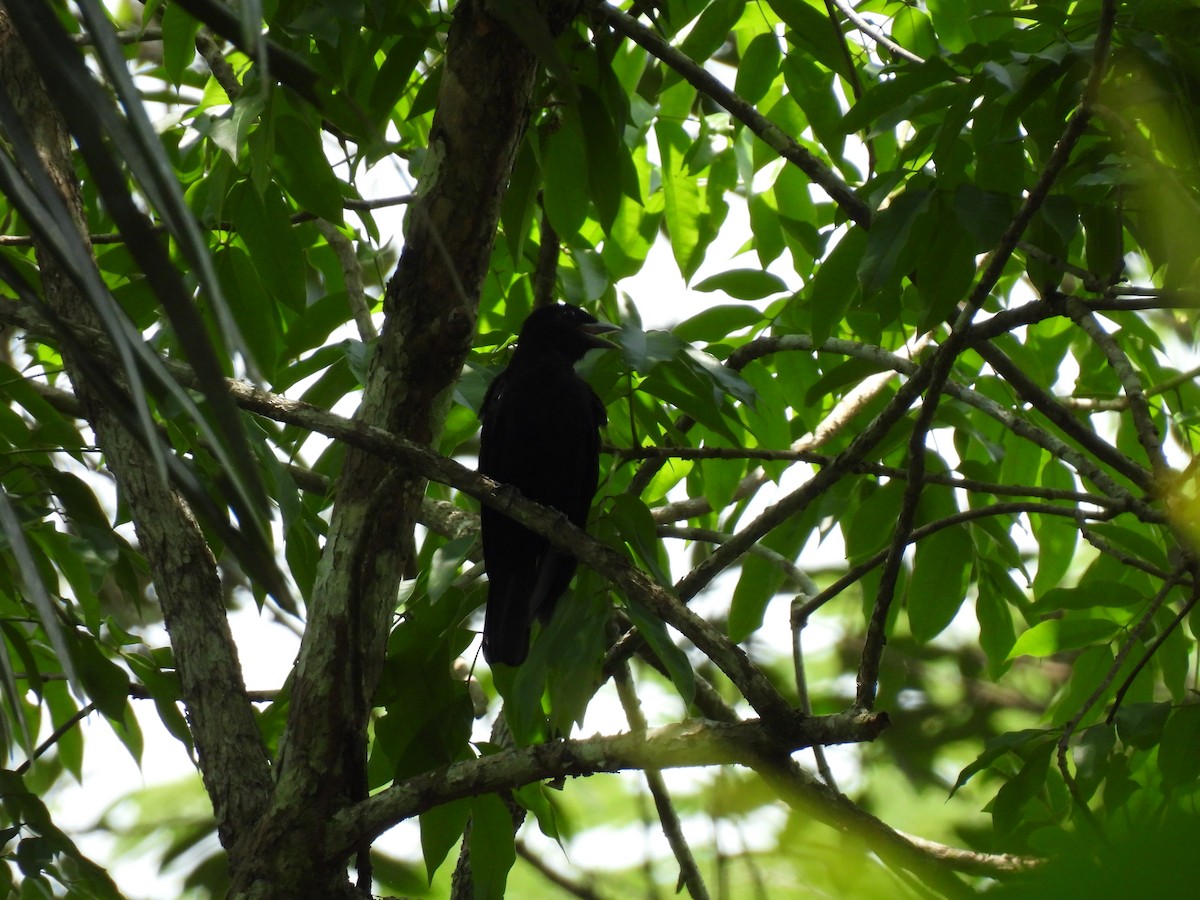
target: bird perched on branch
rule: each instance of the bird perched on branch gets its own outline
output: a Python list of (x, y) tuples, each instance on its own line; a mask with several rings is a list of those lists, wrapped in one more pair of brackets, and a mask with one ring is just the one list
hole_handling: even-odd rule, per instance
[[(481, 408), (482, 429), (478, 471), (496, 481), (516, 487), (525, 497), (563, 512), (572, 523), (583, 528), (598, 484), (599, 430), (608, 420), (602, 402), (573, 368), (589, 349), (615, 346), (598, 335), (617, 329), (573, 305), (554, 305), (535, 309), (524, 322), (509, 366), (490, 385)], [(535, 617), (547, 623), (560, 596), (566, 589), (576, 569), (576, 559), (552, 548), (547, 541), (495, 509), (482, 507), (482, 541), (489, 586), (482, 651), (488, 662), (518, 666), (527, 658), (531, 627)]]

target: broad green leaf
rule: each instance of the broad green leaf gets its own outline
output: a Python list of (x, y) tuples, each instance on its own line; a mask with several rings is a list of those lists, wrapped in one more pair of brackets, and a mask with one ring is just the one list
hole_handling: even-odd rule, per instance
[(930, 207), (933, 194), (924, 188), (904, 192), (875, 218), (858, 269), (858, 277), (867, 300), (888, 284), (908, 275), (928, 244), (929, 223), (925, 214)]
[(1033, 608), (1036, 613), (1044, 615), (1061, 610), (1083, 609), (1100, 607), (1123, 608), (1144, 602), (1146, 598), (1141, 592), (1119, 582), (1102, 580), (1090, 581), (1075, 588), (1056, 588), (1046, 591), (1036, 599)]
[(1200, 744), (1200, 705), (1188, 704), (1176, 710), (1171, 714), (1163, 728), (1158, 756), (1158, 764), (1166, 784), (1171, 788), (1194, 783), (1200, 776), (1200, 753), (1196, 752)]
[(907, 601), (908, 616), (914, 638), (922, 642), (930, 640), (942, 632), (950, 623), (965, 600), (974, 558), (973, 543), (965, 526), (959, 525), (938, 531), (917, 543), (914, 557), (913, 572), (908, 586)]
[(512, 820), (506, 806), (498, 795), (488, 794), (474, 797), (470, 800), (471, 820), (469, 843), (471, 872), (476, 900), (503, 900), (508, 876), (516, 858)]
[(618, 136), (617, 130), (601, 97), (588, 88), (581, 88), (579, 100), (579, 111), (587, 156), (587, 174), (590, 200), (598, 212), (600, 224), (606, 232), (610, 231), (617, 216), (622, 197), (621, 176), (623, 165), (627, 165), (628, 151)]
[(1085, 797), (1090, 797), (1103, 780), (1109, 768), (1110, 758), (1116, 742), (1116, 731), (1114, 726), (1105, 724), (1097, 724), (1086, 729), (1072, 751), (1072, 757), (1076, 770), (1075, 776), (1077, 785)]
[(673, 254), (685, 281), (689, 281), (703, 261), (704, 253), (712, 237), (708, 234), (707, 205), (699, 178), (688, 173), (682, 161), (693, 143), (681, 125), (660, 120), (655, 126), (661, 162), (662, 185), (665, 202), (665, 216)]
[(819, 344), (832, 335), (836, 324), (842, 320), (847, 310), (857, 303), (862, 291), (857, 273), (864, 260), (864, 255), (869, 239), (868, 233), (862, 229), (851, 228), (826, 257), (804, 291), (805, 301), (811, 309), (813, 341)]
[(1045, 788), (1045, 781), (1055, 746), (1054, 739), (1047, 739), (1033, 747), (1017, 775), (1002, 786), (991, 806), (995, 829), (1002, 834), (1010, 833), (1018, 824), (1023, 807)]
[(580, 229), (587, 217), (588, 207), (588, 176), (580, 171), (588, 158), (584, 132), (578, 104), (567, 104), (563, 108), (557, 127), (544, 137), (542, 148), (542, 165), (544, 181), (543, 204), (546, 214), (561, 239), (570, 240)]
[(196, 57), (195, 39), (200, 27), (201, 23), (186, 12), (177, 4), (169, 4), (165, 9), (161, 20), (163, 37), (162, 44), (163, 66), (169, 80), (177, 86), (181, 83), (185, 70)]
[(980, 644), (988, 659), (989, 674), (996, 680), (1011, 667), (1009, 655), (1016, 638), (1009, 598), (1015, 593), (1020, 596), (1020, 590), (1012, 581), (1007, 571), (987, 560), (981, 560), (975, 609), (980, 631)]
[(450, 850), (462, 837), (472, 811), (472, 803), (470, 799), (460, 799), (434, 807), (419, 816), (420, 832), (422, 852), (428, 880), (432, 882), (434, 875), (442, 864)]
[(786, 291), (787, 287), (781, 278), (771, 273), (755, 269), (732, 269), (704, 279), (691, 288), (696, 291), (701, 292), (722, 291), (734, 299), (745, 300), (758, 300), (774, 294)]
[(706, 60), (724, 44), (730, 32), (741, 16), (747, 0), (714, 0), (706, 5), (681, 45), (680, 50), (692, 59), (699, 61)]
[(863, 94), (842, 120), (842, 131), (847, 134), (866, 129), (881, 116), (900, 107), (917, 93), (934, 85), (951, 80), (955, 73), (941, 58), (936, 57), (923, 63), (907, 65), (895, 78), (877, 83)]
[(950, 793), (950, 797), (977, 773), (991, 767), (992, 763), (1009, 753), (1027, 753), (1029, 747), (1035, 746), (1046, 738), (1050, 733), (1044, 729), (1026, 729), (1019, 731), (1002, 734), (987, 740), (983, 754), (961, 771)]
[[(1042, 592), (1058, 585), (1070, 568), (1078, 539), (1078, 527), (1070, 518), (1041, 514), (1031, 515), (1034, 533), (1039, 547), (1038, 566), (1034, 578), (1035, 596), (1040, 596)], [(1075, 489), (1075, 482), (1070, 469), (1058, 458), (1049, 458), (1042, 468), (1039, 481), (1043, 487), (1067, 491)]]
[[(1122, 742), (1142, 750), (1147, 750), (1158, 744), (1163, 739), (1172, 707), (1171, 702), (1151, 703), (1130, 703), (1126, 702), (1117, 710), (1115, 718), (1118, 735)], [(1191, 731), (1193, 723), (1184, 721), (1182, 728), (1185, 734)]]
[(1046, 657), (1062, 652), (1109, 641), (1122, 630), (1117, 623), (1102, 619), (1050, 619), (1039, 623), (1019, 636), (1008, 655), (1010, 660), (1023, 656)]
[(301, 248), (290, 221), (288, 208), (277, 188), (271, 187), (260, 196), (247, 181), (235, 190), (231, 211), (241, 239), (245, 245), (264, 286), (282, 305), (300, 313), (305, 307), (305, 266)]
[(826, 14), (803, 0), (770, 0), (769, 5), (788, 28), (788, 37), (800, 51), (814, 56), (822, 65), (846, 78), (851, 77), (848, 69), (842, 36), (835, 25)]
[(740, 575), (731, 601), (727, 628), (730, 639), (736, 643), (744, 642), (762, 626), (766, 607), (781, 585), (782, 577), (778, 566), (758, 556), (749, 555), (742, 562)]
[(323, 146), (318, 123), (314, 120), (307, 121), (292, 113), (275, 116), (273, 123), (277, 151), (273, 159), (275, 173), (280, 183), (302, 209), (334, 224), (342, 222), (342, 195), (339, 181), (332, 171)]
[(628, 600), (626, 609), (631, 619), (656, 655), (666, 668), (677, 691), (686, 704), (690, 704), (695, 696), (695, 674), (686, 653), (672, 640), (664, 623), (650, 612), (634, 601)]
[(73, 642), (73, 658), (78, 671), (80, 680), (89, 697), (99, 710), (111, 720), (123, 720), (129, 704), (129, 675), (101, 651), (95, 639), (90, 636), (77, 636)]
[(683, 321), (672, 329), (672, 333), (682, 341), (689, 343), (720, 341), (734, 332), (761, 323), (762, 313), (750, 306), (729, 304), (711, 307)]
[(735, 92), (747, 102), (753, 104), (758, 102), (766, 94), (779, 71), (780, 58), (779, 39), (774, 33), (763, 33), (755, 37), (746, 48), (739, 63), (734, 88)]

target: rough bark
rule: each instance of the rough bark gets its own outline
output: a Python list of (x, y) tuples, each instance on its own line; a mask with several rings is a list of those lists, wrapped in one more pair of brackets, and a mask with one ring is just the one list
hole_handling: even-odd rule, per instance
[[(386, 322), (374, 350), (357, 420), (429, 446), (439, 434), (455, 383), (472, 342), (479, 294), (494, 244), (500, 206), (529, 119), (538, 63), (523, 42), (488, 12), (485, 0), (463, 0), (454, 9), (441, 88), (417, 202), (411, 207), (403, 253), (385, 299)], [(325, 851), (327, 824), (347, 804), (362, 799), (365, 737), (371, 698), (379, 676), (410, 535), (425, 487), (425, 479), (353, 447), (347, 454), (295, 674), (289, 719), (278, 765), (278, 786), (269, 812), (251, 838), (246, 867), (235, 873), (233, 896), (291, 897), (299, 890), (345, 892), (345, 858), (330, 858)], [(560, 4), (556, 20), (567, 21), (566, 4)]]
[[(215, 559), (187, 503), (165, 483), (148, 453), (97, 396), (82, 372), (80, 359), (64, 348), (63, 361), (83, 410), (129, 509), (150, 569), (172, 645), (183, 698), (205, 786), (212, 801), (221, 841), (234, 854), (245, 828), (261, 814), (270, 795), (270, 772), (266, 752), (248, 699), (235, 646), (227, 623)], [(50, 101), (15, 30), (4, 4), (0, 1), (0, 81), (16, 105), (46, 171), (75, 218), (80, 241), (88, 241), (78, 178), (71, 155), (70, 140), (60, 116)], [(63, 322), (99, 329), (97, 316), (55, 257), (40, 245), (36, 246), (45, 302)]]

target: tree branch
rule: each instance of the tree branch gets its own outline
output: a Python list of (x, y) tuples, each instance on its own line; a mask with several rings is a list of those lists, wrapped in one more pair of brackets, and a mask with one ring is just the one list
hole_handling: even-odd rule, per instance
[(864, 227), (869, 227), (871, 212), (869, 206), (855, 194), (843, 180), (812, 154), (701, 66), (634, 19), (607, 3), (600, 0), (591, 6), (591, 12), (596, 20), (637, 43), (730, 113), (782, 157), (797, 167), (816, 184), (821, 187), (851, 220)]
[(761, 758), (820, 744), (855, 743), (872, 740), (889, 724), (885, 713), (851, 713), (811, 718), (793, 710), (786, 720), (768, 723), (758, 719), (732, 724), (692, 719), (648, 731), (539, 744), (454, 763), (407, 780), (337, 813), (330, 825), (324, 852), (332, 859), (346, 855), (362, 838), (373, 838), (394, 825), (448, 801), (470, 796), (507, 791), (538, 781), (634, 769), (658, 769), (752, 763)]
[(957, 357), (968, 344), (972, 321), (998, 281), (1018, 242), (1049, 194), (1051, 188), (1066, 165), (1092, 114), (1091, 106), (1107, 63), (1107, 53), (1115, 17), (1115, 0), (1105, 0), (1090, 72), (1079, 109), (1071, 116), (1037, 182), (1028, 194), (993, 251), (983, 272), (954, 323), (950, 336), (937, 350), (931, 362), (925, 399), (909, 442), (909, 478), (890, 552), (881, 577), (869, 624), (858, 675), (857, 706), (866, 709), (873, 708), (878, 687), (879, 667), (886, 639), (886, 626), (900, 570), (904, 549), (914, 522), (923, 485), (926, 440), (945, 384)]

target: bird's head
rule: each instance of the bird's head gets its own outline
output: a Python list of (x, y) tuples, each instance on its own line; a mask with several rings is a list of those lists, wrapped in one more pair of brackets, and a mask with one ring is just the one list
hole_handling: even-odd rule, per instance
[(568, 358), (573, 363), (581, 359), (588, 350), (594, 348), (615, 348), (614, 344), (604, 339), (601, 335), (619, 330), (617, 326), (600, 321), (580, 307), (568, 304), (558, 304), (535, 309), (525, 320), (517, 341), (518, 352), (535, 353), (556, 352)]

